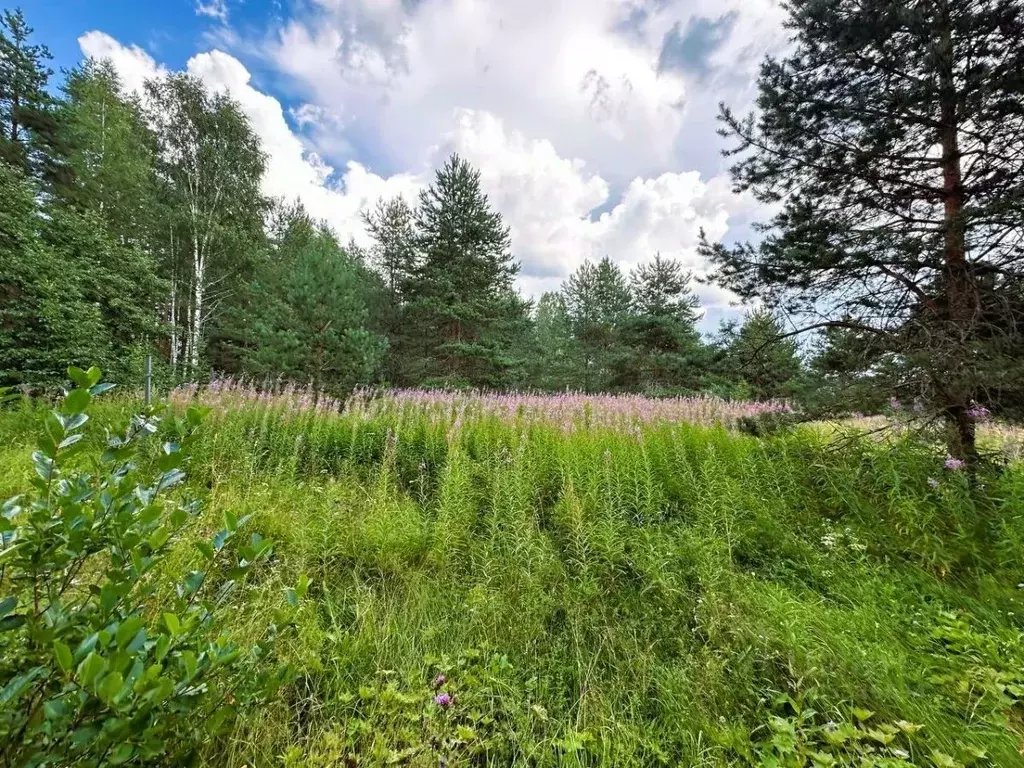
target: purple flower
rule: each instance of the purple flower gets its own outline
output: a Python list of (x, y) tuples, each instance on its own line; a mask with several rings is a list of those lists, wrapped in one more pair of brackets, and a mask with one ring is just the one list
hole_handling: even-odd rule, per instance
[(895, 397), (891, 397), (889, 401), (889, 407), (893, 410), (899, 410), (901, 407), (900, 401)]
[(451, 696), (447, 692), (442, 692), (435, 696), (434, 699), (434, 703), (443, 708), (446, 708), (450, 706), (452, 702)]
[(960, 470), (964, 468), (966, 464), (963, 460), (950, 456), (944, 461), (944, 466), (947, 470), (954, 471)]
[(991, 412), (986, 407), (975, 404), (967, 411), (967, 415), (974, 421), (987, 421), (991, 416)]
[(936, 489), (941, 485), (938, 480), (934, 478), (928, 478), (927, 483), (931, 488)]
[(435, 689), (439, 688), (446, 682), (446, 678), (444, 674), (438, 674), (433, 681), (433, 686)]

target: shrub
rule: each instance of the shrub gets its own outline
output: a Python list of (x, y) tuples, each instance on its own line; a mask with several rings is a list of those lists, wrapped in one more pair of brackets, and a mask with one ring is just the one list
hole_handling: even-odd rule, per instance
[[(221, 635), (230, 594), (272, 553), (272, 543), (253, 533), (244, 543), (239, 532), (245, 522), (225, 511), (223, 528), (210, 540), (196, 543), (206, 564), (172, 586), (160, 564), (199, 510), (199, 503), (181, 498), (176, 489), (185, 477), (189, 446), (205, 413), (191, 407), (185, 417), (160, 418), (154, 409), (133, 417), (121, 433), (109, 434), (99, 456), (86, 463), (83, 436), (91, 401), (113, 385), (100, 383), (100, 370), (68, 369), (75, 387), (46, 419), (32, 459), (36, 476), (29, 491), (4, 503), (0, 517), (0, 746), (0, 766), (144, 764), (173, 764), (189, 761), (206, 742), (229, 727), (237, 713), (270, 697), (287, 677), (288, 670), (271, 662), (273, 642), (290, 613), (279, 610), (263, 644), (242, 649)], [(141, 471), (144, 443), (166, 435), (151, 472)], [(306, 589), (305, 579), (288, 597), (294, 604)]]
[(736, 424), (740, 432), (757, 437), (764, 437), (786, 431), (807, 420), (802, 414), (789, 411), (768, 411), (763, 413), (741, 416)]

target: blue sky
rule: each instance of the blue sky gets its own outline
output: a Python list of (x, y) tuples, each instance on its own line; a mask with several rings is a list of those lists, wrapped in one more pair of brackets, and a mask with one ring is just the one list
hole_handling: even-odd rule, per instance
[[(743, 110), (750, 104), (758, 61), (784, 44), (778, 0), (166, 0), (32, 0), (22, 6), (30, 23), (55, 55), (55, 68), (72, 66), (85, 55), (111, 58), (129, 89), (170, 70), (189, 70), (213, 89), (228, 90), (248, 114), (270, 158), (265, 188), (271, 194), (300, 199), (344, 237), (366, 242), (358, 212), (384, 195), (414, 196), (449, 152), (459, 151), (481, 169), (486, 191), (512, 228), (514, 254), (522, 261), (521, 289), (531, 295), (556, 287), (584, 259), (609, 255), (627, 268), (661, 251), (700, 273), (705, 268), (696, 252), (697, 232), (703, 227), (713, 237), (732, 240), (749, 236), (749, 222), (764, 214), (750, 197), (733, 195), (714, 131), (718, 100)], [(729, 313), (729, 297), (715, 288), (701, 288), (710, 325)]]

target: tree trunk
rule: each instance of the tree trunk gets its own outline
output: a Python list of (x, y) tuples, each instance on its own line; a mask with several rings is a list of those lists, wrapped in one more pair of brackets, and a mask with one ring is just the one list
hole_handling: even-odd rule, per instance
[(193, 256), (194, 276), (192, 310), (192, 321), (190, 331), (190, 343), (189, 366), (192, 371), (198, 370), (199, 352), (202, 337), (203, 323), (203, 304), (205, 289), (205, 259), (200, 250), (198, 235), (193, 235)]
[(177, 309), (176, 305), (177, 301), (177, 281), (175, 272), (172, 270), (171, 280), (170, 303), (169, 315), (170, 325), (170, 361), (172, 372), (176, 377), (177, 372), (178, 358), (178, 343), (179, 345), (177, 318)]
[(970, 382), (962, 379), (969, 362), (970, 343), (975, 317), (971, 274), (966, 256), (964, 210), (965, 201), (958, 136), (957, 92), (954, 77), (954, 48), (948, 2), (943, 9), (943, 27), (940, 32), (940, 136), (944, 210), (944, 250), (943, 254), (945, 301), (945, 312), (940, 333), (944, 336), (939, 352), (944, 348), (951, 354), (942, 367), (954, 367), (958, 371), (951, 380), (936, 382), (939, 390), (946, 393), (946, 414), (955, 430), (955, 437), (949, 445), (952, 454), (973, 464), (977, 458), (974, 424), (968, 412), (970, 405)]

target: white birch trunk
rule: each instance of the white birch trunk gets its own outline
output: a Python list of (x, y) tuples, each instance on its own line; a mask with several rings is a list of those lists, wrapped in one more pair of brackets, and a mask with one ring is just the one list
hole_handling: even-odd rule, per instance
[(175, 274), (172, 271), (170, 299), (170, 362), (173, 375), (177, 375), (178, 355), (178, 346), (179, 342), (178, 333), (178, 328), (176, 314), (177, 282)]
[(205, 291), (205, 259), (200, 249), (198, 234), (193, 234), (193, 258), (194, 276), (192, 306), (192, 320), (190, 334), (190, 345), (189, 365), (193, 372), (198, 368), (200, 347), (202, 339), (203, 325), (203, 303)]

